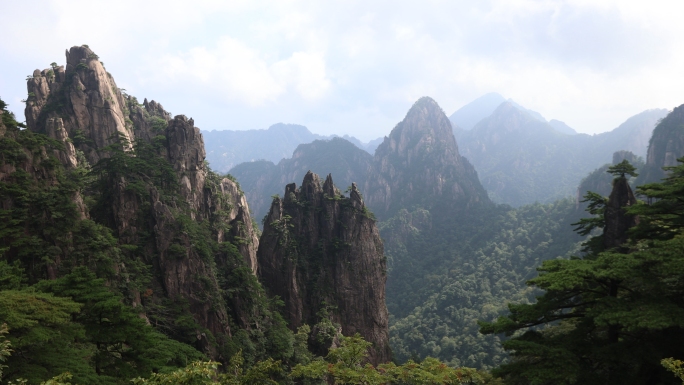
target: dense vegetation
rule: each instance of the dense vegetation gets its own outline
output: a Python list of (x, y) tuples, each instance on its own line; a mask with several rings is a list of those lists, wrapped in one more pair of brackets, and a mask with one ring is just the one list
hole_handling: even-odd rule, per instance
[[(207, 383), (243, 384), (254, 383), (321, 383), (322, 377), (331, 376), (339, 382), (371, 376), (374, 382), (403, 377), (412, 378), (408, 383), (464, 383), (481, 377), (472, 370), (450, 368), (435, 360), (374, 368), (362, 364), (369, 344), (357, 337), (336, 336), (336, 327), (327, 319), (312, 328), (330, 330), (342, 344), (324, 359), (310, 352), (310, 328), (304, 325), (295, 333), (289, 329), (279, 312), (281, 301), (268, 297), (238, 250), (240, 240), (219, 243), (215, 234), (222, 212), (204, 220), (191, 220), (189, 208), (179, 192), (178, 176), (164, 155), (166, 137), (161, 134), (149, 141), (139, 140), (129, 145), (121, 135), (105, 151), (108, 155), (91, 167), (78, 150), (79, 168), (65, 168), (56, 157), (65, 152), (65, 144), (25, 129), (2, 105), (0, 142), (0, 268), (0, 379), (11, 384), (89, 384), (160, 383), (186, 384)], [(184, 299), (165, 296), (160, 280), (161, 258), (187, 258), (188, 253), (196, 253), (203, 262), (213, 267), (216, 277), (197, 277), (201, 289), (194, 293), (216, 308), (227, 307), (229, 333), (218, 335), (199, 325)], [(166, 257), (158, 255), (148, 226), (151, 197), (166, 205), (176, 224), (171, 235), (172, 244)], [(117, 194), (126, 195), (129, 219), (124, 228), (118, 225)], [(221, 177), (207, 169), (206, 189), (216, 191)], [(207, 351), (224, 362), (224, 370), (215, 362), (210, 362)], [(154, 123), (166, 124), (153, 116), (144, 116)], [(218, 292), (211, 281), (216, 280)]]
[[(541, 275), (529, 282), (530, 286), (546, 291), (532, 304), (510, 304), (510, 314), (499, 318), (494, 323), (481, 323), (483, 333), (505, 333), (514, 337), (502, 345), (514, 355), (512, 361), (494, 372), (509, 382), (519, 384), (570, 384), (574, 383), (593, 384), (674, 384), (678, 382), (660, 364), (665, 358), (684, 356), (684, 305), (683, 299), (684, 252), (684, 164), (667, 168), (671, 173), (662, 183), (646, 184), (636, 189), (651, 202), (622, 206), (623, 214), (610, 209), (620, 197), (617, 192), (619, 186), (627, 186), (625, 175), (634, 174), (635, 168), (624, 162), (608, 169), (615, 176), (614, 191), (608, 199), (592, 193), (587, 195), (590, 210), (595, 216), (579, 222), (579, 229), (586, 234), (596, 228), (603, 228), (603, 232), (586, 242), (586, 254), (580, 258), (545, 261), (539, 269)], [(628, 240), (615, 248), (611, 242), (620, 236), (614, 225), (617, 221), (633, 224), (627, 232)], [(665, 366), (681, 376), (681, 362), (666, 359)]]
[(391, 317), (391, 346), (399, 362), (411, 358), (436, 357), (455, 366), (490, 368), (506, 361), (507, 356), (501, 347), (499, 337), (478, 334), (477, 320), (492, 319), (505, 312), (507, 302), (530, 303), (539, 292), (525, 285), (526, 281), (536, 276), (536, 268), (544, 260), (569, 256), (578, 250), (582, 238), (572, 233), (570, 224), (577, 219), (574, 200), (566, 199), (547, 205), (537, 204), (515, 209), (505, 206), (492, 207), (460, 212), (436, 209), (430, 212), (421, 209), (409, 214), (406, 210), (381, 225), (381, 233), (385, 239), (389, 268), (387, 291), (387, 302)]
[[(241, 351), (248, 365), (271, 356), (285, 360), (294, 357), (294, 335), (277, 312), (277, 302), (267, 298), (233, 243), (218, 244), (211, 232), (210, 221), (197, 222), (186, 219), (188, 211), (179, 197), (176, 175), (164, 157), (161, 145), (165, 138), (159, 135), (152, 143), (137, 141), (131, 151), (121, 138), (106, 150), (111, 155), (91, 167), (82, 156), (79, 168), (66, 170), (54, 155), (64, 149), (64, 144), (22, 128), (2, 104), (3, 134), (0, 138), (0, 166), (4, 173), (0, 186), (0, 321), (8, 327), (7, 339), (12, 348), (2, 380), (23, 378), (34, 384), (68, 370), (76, 383), (89, 384), (127, 383), (130, 378), (184, 366), (190, 361), (205, 358), (195, 337), (198, 329), (211, 338), (219, 338), (198, 326), (184, 301), (166, 299), (158, 282), (157, 256), (150, 254), (149, 235), (145, 231), (145, 210), (149, 209), (148, 190), (154, 187), (162, 200), (172, 206), (182, 235), (191, 238), (193, 250), (223, 271), (219, 281), (221, 292), (215, 293), (205, 284), (207, 300), (218, 297), (235, 313), (238, 309), (248, 314), (249, 328), (240, 327), (237, 320), (230, 321), (235, 331), (228, 341), (216, 341), (227, 357)], [(137, 226), (142, 231), (118, 233), (112, 210), (113, 181), (126, 180), (125, 191), (136, 198), (137, 210), (129, 227)], [(219, 176), (209, 172), (206, 188), (215, 188)], [(173, 249), (184, 255), (183, 243)]]

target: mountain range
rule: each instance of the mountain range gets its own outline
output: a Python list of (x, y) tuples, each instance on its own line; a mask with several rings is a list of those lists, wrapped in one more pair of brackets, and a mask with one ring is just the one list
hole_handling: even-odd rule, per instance
[[(304, 125), (277, 123), (267, 129), (257, 130), (218, 130), (202, 131), (206, 141), (207, 156), (213, 169), (223, 173), (227, 172), (233, 167), (240, 163), (260, 160), (266, 160), (275, 163), (292, 155), (293, 151), (301, 144), (309, 143), (315, 140), (328, 140), (336, 136), (325, 136), (312, 133)], [(383, 139), (379, 138), (365, 144), (353, 136), (345, 135), (341, 136), (359, 148), (371, 154)]]
[[(75, 383), (121, 384), (152, 375), (150, 382), (195, 373), (239, 383), (293, 383), (303, 374), (314, 381), (345, 382), (337, 376), (396, 375), (404, 379), (418, 374), (442, 380), (447, 367), (531, 369), (548, 364), (554, 377), (566, 357), (585, 357), (583, 349), (597, 350), (598, 361), (618, 351), (631, 355), (626, 368), (673, 379), (659, 364), (662, 357), (683, 357), (681, 344), (633, 335), (631, 331), (683, 334), (675, 315), (681, 312), (681, 189), (682, 171), (662, 170), (684, 155), (684, 109), (643, 111), (608, 133), (588, 136), (495, 94), (487, 94), (448, 117), (430, 96), (418, 99), (386, 137), (364, 144), (350, 138), (317, 136), (302, 126), (278, 124), (267, 130), (214, 133), (210, 140), (184, 115), (171, 116), (157, 101), (137, 98), (122, 91), (92, 49), (82, 44), (66, 51), (66, 65), (37, 70), (27, 78), (26, 125), (19, 124), (0, 99), (0, 354), (2, 382), (24, 378), (35, 384), (69, 371)], [(547, 293), (569, 283), (566, 279), (547, 280), (568, 262), (579, 283), (591, 280), (585, 293), (607, 299), (608, 322), (561, 323), (508, 338), (495, 334), (492, 323), (511, 327), (521, 314), (538, 325), (538, 313), (522, 314), (527, 305), (546, 306), (534, 282), (548, 281)], [(567, 350), (515, 351), (507, 341), (523, 341), (529, 348), (541, 340), (564, 340), (567, 335), (577, 339)], [(552, 317), (581, 316), (604, 310), (565, 292), (554, 297), (590, 308), (588, 313), (568, 313), (565, 306), (551, 309)], [(669, 177), (670, 184), (635, 190), (653, 199), (639, 205), (630, 187)], [(627, 249), (628, 228), (644, 220), (642, 241), (635, 250)], [(593, 190), (593, 217), (587, 220), (577, 196)], [(229, 166), (239, 158), (271, 157), (232, 166), (229, 175), (213, 171), (207, 163)], [(658, 348), (656, 355), (625, 349), (620, 338)], [(231, 369), (221, 375), (203, 369), (207, 359)], [(610, 253), (583, 258), (598, 239)], [(602, 235), (584, 243), (593, 226), (605, 227)], [(612, 264), (623, 279), (614, 281), (602, 266)], [(471, 376), (490, 376), (467, 368), (448, 373)], [(601, 377), (617, 372), (582, 364)], [(629, 160), (642, 175), (630, 179), (623, 174), (637, 175), (623, 160)], [(620, 318), (625, 309), (637, 316), (634, 322)], [(649, 294), (629, 303), (632, 291)], [(398, 369), (391, 361), (416, 360)], [(587, 334), (601, 343), (587, 345)], [(612, 319), (631, 327), (615, 328)]]

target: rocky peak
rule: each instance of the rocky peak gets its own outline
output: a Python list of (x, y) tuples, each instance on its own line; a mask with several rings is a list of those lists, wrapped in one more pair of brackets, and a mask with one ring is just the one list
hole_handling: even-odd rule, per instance
[(486, 193), (480, 184), (474, 169), (466, 159), (460, 156), (450, 121), (435, 101), (428, 97), (423, 97), (416, 102), (408, 112), (404, 120), (397, 125), (377, 149), (374, 157), (373, 168), (369, 175), (366, 185), (366, 199), (370, 207), (382, 217), (393, 214), (401, 207), (408, 207), (416, 204), (428, 207), (437, 199), (465, 205), (489, 201)]
[(342, 197), (329, 174), (323, 184), (316, 174), (309, 172), (298, 189), (294, 183), (286, 186), (283, 200), (279, 197), (274, 198), (265, 224), (258, 251), (259, 276), (269, 292), (282, 298), (284, 302), (284, 315), (293, 329), (305, 324), (314, 325), (321, 321), (321, 310), (328, 312), (332, 322), (339, 324), (344, 335), (352, 335), (357, 332), (374, 344), (369, 360), (374, 364), (390, 361), (390, 354), (388, 340), (388, 315), (385, 303), (385, 262), (382, 243), (374, 220), (367, 210), (356, 185), (352, 184), (349, 197)]
[(605, 222), (604, 233), (604, 247), (607, 249), (620, 248), (627, 240), (627, 230), (638, 223), (638, 217), (626, 213), (625, 208), (634, 205), (637, 201), (626, 178), (622, 177), (614, 178), (612, 191), (606, 204), (604, 216)]
[(181, 192), (182, 196), (191, 204), (194, 212), (201, 210), (202, 201), (201, 196), (203, 192), (207, 171), (204, 163), (206, 154), (204, 147), (202, 135), (199, 128), (195, 127), (193, 119), (189, 119), (183, 115), (179, 115), (169, 122), (166, 131), (168, 157), (169, 161), (180, 178)]
[(122, 93), (111, 76), (105, 70), (97, 55), (87, 46), (74, 46), (66, 52), (67, 61), (66, 70), (62, 67), (49, 68), (42, 71), (36, 69), (32, 78), (28, 79), (27, 84), (29, 95), (26, 102), (25, 114), (28, 128), (36, 132), (46, 133), (48, 120), (62, 117), (63, 126), (69, 136), (77, 138), (76, 148), (83, 151), (88, 161), (93, 164), (103, 157), (101, 150), (116, 141), (119, 135), (131, 144), (134, 139), (131, 125), (127, 123), (126, 105)]
[[(220, 271), (242, 268), (240, 255), (252, 271), (256, 272), (257, 231), (254, 227), (245, 198), (235, 182), (211, 172), (206, 166), (203, 138), (193, 119), (180, 115), (171, 118), (159, 103), (145, 100), (141, 105), (135, 97), (123, 94), (92, 50), (85, 45), (67, 50), (67, 66), (34, 71), (34, 76), (26, 81), (29, 94), (26, 105), (28, 130), (45, 134), (62, 142), (66, 149), (55, 155), (67, 167), (78, 167), (81, 159), (95, 165), (98, 161), (115, 156), (134, 156), (141, 161), (134, 167), (106, 167), (100, 175), (103, 188), (97, 196), (97, 220), (112, 228), (120, 243), (137, 246), (129, 257), (136, 258), (153, 272), (152, 295), (144, 301), (136, 290), (131, 293), (133, 305), (142, 304), (154, 308), (163, 300), (187, 304), (187, 310), (198, 325), (198, 346), (215, 359), (219, 356), (217, 347), (230, 333), (230, 313), (240, 327), (248, 328), (249, 310), (235, 298), (225, 294), (231, 287), (221, 287)], [(153, 178), (145, 167), (168, 167), (176, 173), (175, 178)], [(106, 150), (110, 144), (121, 144), (125, 153)], [(181, 185), (169, 184), (170, 179), (177, 179)], [(236, 247), (221, 247), (223, 242), (230, 243)], [(137, 153), (136, 143), (142, 146), (143, 152)], [(214, 248), (207, 246), (207, 237), (213, 242)], [(79, 204), (79, 195), (73, 199)]]

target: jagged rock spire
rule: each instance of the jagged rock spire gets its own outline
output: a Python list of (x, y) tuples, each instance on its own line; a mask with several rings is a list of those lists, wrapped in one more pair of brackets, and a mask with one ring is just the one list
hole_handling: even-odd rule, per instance
[(409, 111), (403, 121), (396, 126), (376, 151), (372, 170), (369, 174), (365, 188), (367, 204), (381, 217), (392, 215), (401, 207), (418, 206), (429, 208), (437, 202), (446, 202), (450, 205), (463, 207), (474, 204), (489, 202), (488, 196), (478, 179), (476, 172), (470, 163), (459, 154), (451, 123), (437, 103), (429, 97), (423, 97), (417, 101)]
[(284, 315), (293, 330), (304, 324), (313, 325), (320, 321), (318, 314), (325, 303), (332, 306), (330, 316), (333, 322), (340, 323), (343, 335), (352, 335), (357, 332), (374, 344), (370, 357), (371, 362), (375, 364), (390, 361), (388, 337), (388, 315), (385, 303), (385, 262), (382, 241), (375, 223), (366, 210), (356, 184), (352, 184), (349, 197), (344, 197), (334, 185), (332, 176), (328, 175), (322, 187), (320, 179), (316, 174), (308, 171), (299, 189), (294, 183), (286, 186), (284, 198), (274, 197), (257, 252), (259, 277), (270, 294), (280, 296), (284, 302)]

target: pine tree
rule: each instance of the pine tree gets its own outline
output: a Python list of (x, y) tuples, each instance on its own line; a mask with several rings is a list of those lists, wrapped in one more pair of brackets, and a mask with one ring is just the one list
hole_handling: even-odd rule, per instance
[(97, 374), (108, 381), (119, 382), (116, 377), (122, 381), (139, 376), (145, 376), (166, 367), (183, 366), (187, 362), (203, 358), (202, 354), (189, 346), (169, 339), (157, 332), (131, 307), (123, 303), (121, 296), (106, 288), (104, 279), (99, 279), (85, 267), (77, 267), (72, 273), (52, 281), (45, 280), (34, 286), (39, 290), (51, 292), (63, 297), (69, 297), (83, 306), (81, 312), (75, 316), (75, 321), (84, 326), (86, 340), (96, 347), (91, 362)]
[[(677, 383), (660, 365), (660, 360), (669, 357), (684, 357), (684, 236), (681, 225), (684, 214), (681, 203), (684, 198), (684, 165), (678, 165), (664, 182), (641, 187), (639, 192), (649, 198), (658, 198), (651, 205), (637, 204), (622, 209), (630, 216), (639, 215), (639, 223), (629, 231), (630, 237), (622, 248), (590, 252), (582, 258), (545, 261), (539, 269), (541, 275), (527, 283), (546, 292), (533, 304), (509, 305), (510, 314), (492, 323), (480, 322), (481, 333), (505, 333), (514, 337), (504, 342), (504, 348), (512, 352), (512, 362), (495, 370), (496, 374), (515, 384), (572, 384), (614, 384)], [(617, 183), (630, 171), (623, 168), (615, 173)]]

